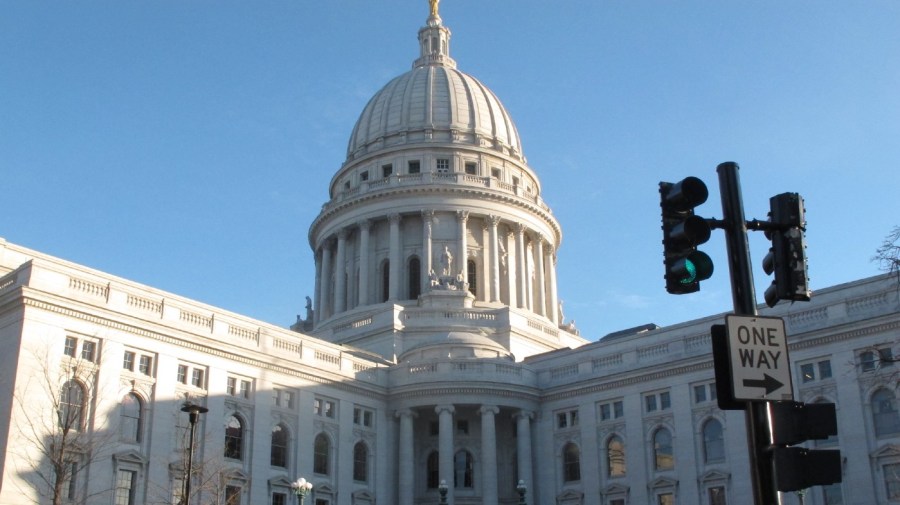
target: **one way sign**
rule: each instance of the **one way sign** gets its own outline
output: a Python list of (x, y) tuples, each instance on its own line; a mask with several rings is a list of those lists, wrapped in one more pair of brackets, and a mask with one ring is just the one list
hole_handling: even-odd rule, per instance
[(779, 318), (752, 316), (726, 316), (729, 350), (734, 400), (755, 401), (793, 400), (793, 392), (785, 330), (783, 319)]

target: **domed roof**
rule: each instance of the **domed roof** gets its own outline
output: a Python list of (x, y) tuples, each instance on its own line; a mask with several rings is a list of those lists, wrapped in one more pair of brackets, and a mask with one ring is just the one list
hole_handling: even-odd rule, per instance
[(347, 156), (348, 161), (391, 145), (422, 143), (466, 143), (480, 147), (492, 148), (522, 160), (520, 138), (511, 117), (494, 93), (475, 78), (456, 69), (456, 63), (449, 56), (450, 31), (442, 25), (437, 12), (432, 12), (425, 27), (419, 30), (420, 56), (414, 63), (412, 70), (395, 78), (374, 95), (364, 109), (352, 131), (348, 145)]

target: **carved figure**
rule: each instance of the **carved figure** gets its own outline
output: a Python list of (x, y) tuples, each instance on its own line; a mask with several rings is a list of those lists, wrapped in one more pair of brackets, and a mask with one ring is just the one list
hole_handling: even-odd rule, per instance
[(448, 246), (445, 246), (443, 252), (441, 256), (442, 274), (444, 276), (451, 276), (453, 256)]
[(429, 0), (430, 8), (430, 15), (434, 17), (438, 17), (438, 5), (440, 0)]

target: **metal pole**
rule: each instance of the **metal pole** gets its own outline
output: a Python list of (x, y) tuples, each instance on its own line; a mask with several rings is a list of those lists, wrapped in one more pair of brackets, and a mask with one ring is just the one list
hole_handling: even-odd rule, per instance
[[(719, 181), (733, 298), (734, 315), (757, 316), (756, 300), (751, 268), (749, 246), (740, 185), (738, 163), (726, 162), (718, 165), (717, 170)], [(781, 505), (780, 497), (775, 487), (772, 463), (768, 449), (771, 444), (771, 429), (769, 423), (768, 402), (747, 402), (745, 417), (747, 426), (752, 488), (756, 505)]]
[(193, 469), (193, 457), (195, 434), (195, 428), (200, 414), (208, 412), (208, 408), (187, 401), (180, 410), (189, 414), (190, 429), (188, 455), (187, 470), (187, 474), (184, 481), (183, 496), (179, 502), (184, 505), (189, 505), (191, 492), (191, 485)]

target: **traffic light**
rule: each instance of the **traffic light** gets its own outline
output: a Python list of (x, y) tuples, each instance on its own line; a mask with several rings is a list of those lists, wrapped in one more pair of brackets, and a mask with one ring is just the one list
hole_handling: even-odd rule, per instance
[(774, 274), (774, 279), (770, 287), (765, 292), (765, 302), (770, 307), (774, 307), (779, 300), (804, 301), (810, 300), (807, 270), (805, 237), (805, 211), (802, 197), (796, 193), (784, 193), (770, 198), (769, 227), (766, 231), (766, 235), (772, 242), (769, 252), (763, 260), (763, 268), (766, 274)]
[(801, 490), (815, 485), (825, 485), (841, 482), (842, 478), (841, 458), (839, 450), (813, 450), (800, 447), (787, 447), (809, 440), (825, 439), (837, 433), (836, 411), (833, 403), (806, 404), (801, 402), (785, 401), (771, 402), (773, 452), (772, 453), (777, 490), (784, 492)]
[(707, 254), (697, 250), (697, 246), (709, 240), (711, 231), (707, 220), (694, 214), (694, 208), (705, 202), (708, 196), (707, 186), (697, 177), (688, 177), (678, 183), (660, 182), (659, 187), (661, 201), (666, 290), (671, 294), (685, 294), (700, 291), (699, 283), (712, 275), (713, 263)]

